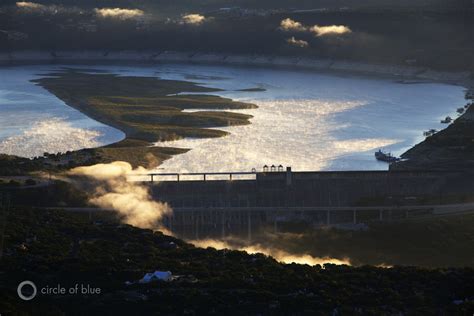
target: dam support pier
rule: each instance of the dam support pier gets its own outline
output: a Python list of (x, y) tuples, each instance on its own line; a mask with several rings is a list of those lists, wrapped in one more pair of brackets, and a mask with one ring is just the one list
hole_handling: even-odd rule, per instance
[(275, 233), (290, 230), (294, 228), (319, 228), (331, 226), (343, 229), (366, 229), (366, 223), (384, 220), (402, 220), (412, 217), (433, 215), (435, 208), (427, 206), (406, 206), (404, 207), (389, 207), (382, 209), (375, 207), (341, 207), (325, 209), (326, 208), (310, 207), (300, 208), (296, 207), (280, 208), (248, 207), (213, 208), (175, 208), (172, 215), (165, 217), (163, 223), (172, 232), (187, 239), (214, 238), (224, 238), (230, 235), (237, 235), (249, 240), (262, 229)]

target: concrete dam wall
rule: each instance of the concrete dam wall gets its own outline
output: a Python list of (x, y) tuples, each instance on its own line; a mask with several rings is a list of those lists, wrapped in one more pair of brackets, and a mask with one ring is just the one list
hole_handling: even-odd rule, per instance
[[(227, 174), (228, 180), (210, 180), (210, 174), (199, 174), (201, 180), (187, 180), (184, 175), (175, 174), (171, 182), (168, 174), (154, 174), (148, 183), (153, 195), (156, 199), (169, 203), (173, 209), (173, 215), (164, 219), (165, 226), (179, 236), (186, 238), (223, 237), (230, 235), (245, 236), (250, 239), (260, 229), (284, 230), (290, 223), (314, 227), (329, 226), (344, 227), (348, 229), (363, 229), (368, 222), (375, 221), (397, 220), (422, 216), (433, 216), (436, 212), (436, 206), (432, 204), (443, 204), (453, 196), (474, 194), (474, 175), (460, 172), (416, 171), (364, 171), (342, 172), (293, 172), (288, 167), (287, 171), (254, 173), (253, 179), (235, 180), (235, 174)], [(169, 181), (160, 181), (160, 177), (165, 178)]]
[(255, 173), (255, 180), (173, 181), (164, 181), (150, 184), (154, 196), (159, 200), (168, 202), (173, 207), (178, 208), (229, 207), (346, 207), (378, 205), (409, 205), (418, 204), (424, 199), (429, 198), (433, 202), (442, 201), (446, 196), (472, 191), (474, 187), (474, 176), (468, 176), (454, 172), (386, 171), (321, 172), (294, 172), (288, 170), (284, 172), (277, 172)]
[[(205, 180), (191, 181), (187, 180), (155, 182), (149, 184), (155, 197), (160, 200), (168, 202), (174, 209), (173, 215), (165, 219), (164, 224), (176, 234), (185, 238), (224, 237), (228, 235), (245, 236), (250, 239), (259, 229), (281, 230), (290, 223), (315, 227), (328, 226), (336, 226), (351, 229), (364, 229), (366, 223), (374, 221), (396, 220), (422, 216), (433, 216), (437, 208), (426, 204), (440, 204), (450, 196), (462, 194), (472, 194), (474, 190), (474, 175), (452, 172), (366, 171), (342, 172), (293, 172), (289, 169), (285, 172), (254, 173), (254, 180)], [(154, 180), (159, 176), (155, 175)]]

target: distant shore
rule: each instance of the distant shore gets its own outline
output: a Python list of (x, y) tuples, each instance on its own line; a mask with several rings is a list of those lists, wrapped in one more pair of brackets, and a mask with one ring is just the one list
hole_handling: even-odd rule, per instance
[(112, 62), (134, 62), (150, 64), (157, 63), (185, 63), (230, 65), (276, 67), (290, 67), (294, 69), (301, 69), (330, 72), (348, 72), (356, 74), (376, 75), (393, 77), (402, 80), (433, 81), (468, 86), (472, 86), (472, 79), (469, 72), (456, 72), (438, 71), (423, 67), (411, 65), (380, 64), (340, 60), (313, 58), (258, 55), (214, 54), (210, 53), (137, 51), (112, 51), (108, 52), (100, 51), (16, 51), (12, 52), (0, 52), (0, 65), (60, 63), (90, 63), (99, 62), (103, 63)]
[[(232, 55), (201, 53), (116, 51), (111, 52), (89, 51), (17, 51), (19, 52), (0, 53), (0, 66), (31, 64), (68, 64), (123, 63), (155, 64), (170, 63), (209, 64), (229, 66), (275, 67), (322, 72), (385, 77), (396, 80), (402, 83), (436, 82), (457, 85), (466, 87), (466, 99), (471, 99), (474, 94), (474, 80), (470, 72), (441, 72), (421, 67), (406, 65), (389, 65), (337, 60), (304, 58), (300, 57), (277, 57), (261, 55)], [(469, 142), (473, 124), (472, 115), (474, 108), (466, 108), (466, 112), (445, 129), (424, 141), (414, 146), (401, 156), (410, 160), (392, 165), (390, 169), (415, 169), (428, 166), (439, 167), (437, 162), (433, 165), (434, 161), (443, 160), (442, 165), (453, 167), (466, 157), (468, 166), (472, 165), (469, 156), (471, 152), (471, 146)], [(448, 143), (439, 141), (438, 139), (451, 139), (457, 143), (457, 151), (453, 152)], [(459, 148), (467, 148), (465, 154), (459, 155)]]

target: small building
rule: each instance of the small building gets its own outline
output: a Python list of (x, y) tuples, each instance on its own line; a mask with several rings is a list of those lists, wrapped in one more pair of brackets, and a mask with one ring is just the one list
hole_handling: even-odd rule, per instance
[(156, 271), (152, 273), (146, 273), (144, 277), (138, 281), (142, 284), (158, 281), (163, 281), (168, 282), (172, 280), (172, 273), (169, 271)]

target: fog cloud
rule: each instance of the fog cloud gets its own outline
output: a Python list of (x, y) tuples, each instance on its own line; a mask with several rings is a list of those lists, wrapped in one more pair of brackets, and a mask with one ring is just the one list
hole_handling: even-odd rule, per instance
[(181, 21), (182, 23), (186, 24), (195, 25), (199, 25), (203, 23), (207, 20), (205, 16), (198, 14), (190, 14), (182, 16)]
[(300, 23), (289, 18), (282, 20), (280, 24), (280, 29), (286, 31), (298, 31), (302, 32), (307, 30), (307, 28)]
[(320, 36), (333, 35), (340, 35), (350, 33), (352, 32), (350, 28), (346, 26), (342, 25), (321, 26), (316, 25), (312, 27), (309, 30), (317, 36), (320, 37)]
[(45, 9), (46, 7), (43, 5), (38, 3), (30, 2), (16, 2), (16, 6), (19, 8), (31, 10)]
[(18, 12), (21, 13), (35, 14), (46, 15), (72, 14), (83, 14), (88, 12), (78, 7), (73, 6), (53, 5), (44, 5), (39, 3), (31, 2), (16, 2), (16, 7)]
[(287, 39), (287, 43), (291, 45), (303, 48), (308, 47), (308, 45), (309, 45), (307, 41), (295, 39), (295, 37), (290, 37), (292, 38)]
[(75, 168), (69, 171), (69, 175), (78, 176), (83, 176), (89, 178), (94, 185), (94, 189), (89, 200), (90, 203), (99, 207), (117, 211), (125, 223), (138, 227), (145, 228), (165, 230), (161, 225), (160, 221), (164, 215), (171, 214), (171, 208), (166, 204), (155, 201), (151, 196), (148, 188), (138, 182), (127, 181), (127, 176), (147, 173), (147, 169), (140, 167), (134, 170), (128, 162), (117, 161), (109, 164), (97, 164), (92, 166), (80, 167)]
[(207, 239), (199, 240), (187, 241), (198, 247), (205, 248), (210, 247), (218, 249), (230, 249), (244, 251), (250, 254), (262, 253), (263, 254), (275, 258), (277, 261), (288, 264), (293, 263), (313, 265), (322, 264), (320, 265), (331, 263), (331, 264), (346, 265), (352, 265), (348, 259), (340, 259), (325, 257), (315, 257), (305, 254), (292, 254), (286, 251), (279, 249), (265, 247), (259, 244), (244, 246), (237, 246), (225, 241)]
[(140, 17), (144, 15), (144, 11), (137, 9), (112, 8), (97, 8), (94, 10), (97, 16), (104, 18), (112, 18), (124, 20), (127, 19), (132, 19)]
[(334, 35), (340, 35), (350, 33), (352, 32), (350, 28), (346, 26), (342, 25), (336, 25), (322, 26), (318, 25), (310, 26), (306, 26), (299, 22), (288, 18), (280, 21), (280, 30), (286, 31), (301, 32), (309, 32), (319, 37), (323, 36)]

